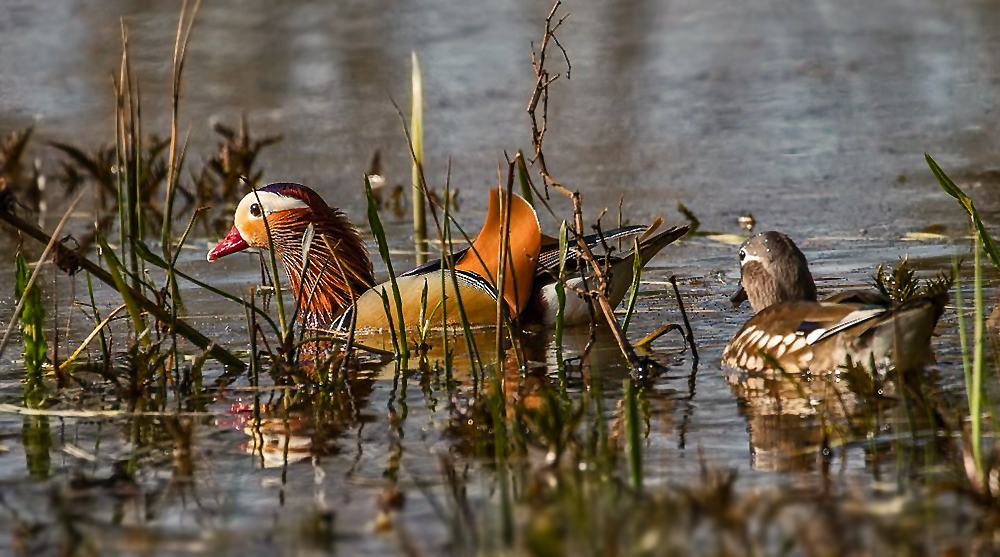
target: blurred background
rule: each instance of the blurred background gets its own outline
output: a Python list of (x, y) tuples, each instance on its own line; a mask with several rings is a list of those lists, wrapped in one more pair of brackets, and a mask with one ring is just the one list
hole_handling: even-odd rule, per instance
[[(576, 1), (564, 4), (569, 17), (559, 35), (573, 65), (570, 75), (557, 55), (550, 59), (551, 72), (564, 74), (552, 88), (547, 158), (555, 178), (582, 191), (589, 212), (616, 207), (622, 194), (626, 213), (638, 222), (671, 210), (681, 199), (711, 229), (735, 228), (736, 215), (749, 210), (762, 225), (802, 235), (857, 235), (859, 231), (892, 237), (926, 223), (926, 215), (944, 197), (926, 170), (921, 153), (929, 150), (953, 177), (994, 185), (985, 171), (996, 165), (999, 14), (994, 2), (922, 0), (846, 1), (748, 0)], [(192, 36), (181, 103), (182, 130), (190, 128), (193, 154), (214, 143), (211, 122), (236, 123), (243, 112), (258, 135), (283, 134), (286, 138), (262, 157), (266, 181), (298, 181), (311, 185), (354, 214), (363, 209), (361, 177), (373, 153), (380, 149), (388, 181), (408, 182), (409, 158), (392, 98), (409, 113), (410, 51), (419, 55), (424, 75), (426, 163), (430, 181), (443, 184), (448, 160), (466, 206), (479, 211), (505, 152), (532, 149), (525, 107), (533, 85), (530, 50), (552, 5), (546, 1), (251, 1), (205, 1)], [(141, 81), (145, 131), (168, 136), (170, 64), (180, 2), (7, 0), (0, 11), (0, 132), (34, 124), (39, 138), (86, 144), (111, 142), (114, 128), (111, 77), (121, 61), (120, 16), (129, 28), (134, 62)]]

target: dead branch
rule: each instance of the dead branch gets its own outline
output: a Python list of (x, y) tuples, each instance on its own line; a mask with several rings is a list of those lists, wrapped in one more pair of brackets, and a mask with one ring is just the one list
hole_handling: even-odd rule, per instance
[[(532, 164), (536, 165), (544, 184), (547, 199), (549, 187), (572, 200), (574, 216), (573, 225), (568, 227), (570, 233), (576, 238), (581, 256), (593, 270), (597, 288), (590, 289), (587, 297), (591, 305), (596, 300), (623, 354), (632, 368), (638, 370), (641, 366), (641, 362), (621, 328), (614, 313), (614, 308), (609, 299), (611, 288), (610, 270), (608, 264), (600, 265), (584, 239), (584, 228), (581, 195), (579, 191), (572, 191), (555, 181), (547, 168), (542, 148), (545, 134), (547, 130), (547, 111), (550, 86), (559, 75), (551, 76), (545, 66), (546, 53), (550, 43), (554, 43), (561, 50), (567, 65), (567, 79), (571, 68), (567, 53), (556, 37), (555, 32), (567, 18), (568, 14), (556, 20), (556, 13), (562, 2), (557, 0), (546, 19), (543, 35), (537, 54), (532, 51), (532, 65), (536, 74), (535, 86), (530, 97), (527, 107), (532, 129), (532, 142), (535, 154)], [(543, 110), (539, 118), (538, 111), (539, 104)]]

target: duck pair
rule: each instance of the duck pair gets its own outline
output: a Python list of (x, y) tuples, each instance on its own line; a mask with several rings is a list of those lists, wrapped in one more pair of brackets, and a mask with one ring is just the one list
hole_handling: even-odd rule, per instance
[(818, 301), (816, 288), (804, 255), (787, 235), (771, 231), (751, 237), (740, 247), (741, 286), (732, 299), (735, 307), (748, 300), (755, 314), (736, 334), (723, 351), (723, 365), (750, 371), (763, 371), (778, 367), (787, 372), (821, 372), (835, 370), (849, 360), (866, 365), (872, 362), (881, 365), (891, 360), (900, 370), (919, 370), (930, 358), (930, 338), (948, 300), (947, 283), (942, 283), (923, 294), (898, 303), (881, 294), (864, 291), (845, 291)]
[[(466, 321), (473, 326), (489, 326), (496, 322), (498, 298), (505, 304), (510, 316), (526, 323), (552, 324), (557, 314), (555, 283), (559, 262), (558, 240), (542, 234), (535, 210), (516, 193), (508, 197), (492, 189), (485, 223), (470, 247), (453, 254), (454, 280), (449, 276), (442, 280), (442, 261), (436, 260), (396, 276), (400, 302), (398, 308), (389, 283), (377, 283), (361, 235), (342, 212), (330, 206), (313, 190), (301, 184), (275, 183), (245, 195), (235, 211), (233, 229), (208, 255), (209, 261), (249, 249), (268, 249), (270, 232), (276, 257), (282, 261), (303, 321), (307, 326), (338, 329), (379, 330), (391, 328), (400, 314), (407, 327), (420, 326), (421, 315), (427, 323), (462, 324), (457, 302), (460, 298)], [(636, 256), (643, 267), (662, 248), (684, 235), (689, 227), (681, 225), (656, 234), (660, 219), (649, 226), (631, 226), (584, 238), (593, 247), (613, 240), (634, 239), (639, 245), (621, 256), (609, 256), (612, 280), (609, 300), (617, 307), (632, 283)], [(576, 269), (581, 267), (577, 251), (571, 248), (568, 259), (575, 276), (568, 281), (564, 320), (567, 326), (589, 322), (591, 317), (587, 300), (578, 294), (585, 279)], [(508, 238), (502, 291), (497, 287), (503, 238)], [(311, 238), (306, 263), (303, 242), (307, 236)], [(389, 312), (385, 308), (383, 297), (389, 300)]]

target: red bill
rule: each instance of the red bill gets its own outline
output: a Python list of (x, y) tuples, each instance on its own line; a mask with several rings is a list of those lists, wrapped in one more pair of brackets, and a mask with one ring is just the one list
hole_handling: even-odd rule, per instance
[(242, 237), (235, 225), (223, 240), (214, 248), (209, 252), (207, 258), (209, 262), (213, 262), (222, 257), (245, 250), (250, 246), (247, 243)]

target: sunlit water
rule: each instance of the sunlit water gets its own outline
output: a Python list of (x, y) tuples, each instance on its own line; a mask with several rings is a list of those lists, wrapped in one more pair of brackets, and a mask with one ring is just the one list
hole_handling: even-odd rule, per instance
[[(792, 235), (808, 255), (822, 292), (868, 284), (877, 264), (907, 255), (938, 269), (950, 266), (952, 253), (965, 253), (965, 220), (958, 206), (935, 185), (921, 154), (928, 150), (981, 204), (987, 219), (999, 214), (991, 174), (997, 143), (998, 17), (989, 2), (808, 3), (792, 2), (585, 2), (573, 3), (562, 36), (574, 69), (554, 87), (546, 154), (557, 179), (581, 191), (589, 217), (607, 206), (616, 220), (618, 203), (633, 224), (663, 214), (669, 222), (683, 222), (674, 205), (680, 200), (701, 219), (703, 230), (738, 234), (737, 215), (752, 212), (760, 229), (778, 228)], [(533, 80), (528, 54), (550, 5), (544, 2), (260, 3), (236, 6), (206, 2), (194, 32), (186, 72), (181, 122), (191, 133), (193, 154), (212, 146), (211, 120), (233, 123), (244, 111), (256, 133), (286, 135), (262, 157), (266, 179), (308, 183), (359, 223), (365, 222), (361, 175), (378, 149), (390, 182), (408, 181), (410, 160), (392, 99), (407, 105), (411, 50), (419, 55), (424, 73), (426, 158), (431, 181), (443, 184), (448, 158), (452, 160), (452, 182), (461, 188), (461, 222), (476, 228), (505, 150), (531, 149), (525, 107)], [(76, 501), (87, 534), (114, 532), (123, 540), (133, 525), (153, 525), (152, 534), (166, 550), (258, 549), (291, 545), (303, 516), (332, 510), (339, 547), (377, 555), (398, 546), (395, 535), (369, 535), (388, 476), (396, 476), (407, 497), (399, 522), (423, 547), (445, 547), (449, 525), (432, 502), (443, 499), (439, 458), (450, 453), (471, 467), (470, 496), (481, 501), (496, 488), (485, 461), (468, 449), (482, 432), (462, 430), (441, 379), (420, 373), (397, 375), (391, 365), (355, 377), (351, 411), (318, 428), (299, 415), (312, 438), (304, 440), (274, 435), (268, 452), (254, 449), (246, 408), (254, 403), (246, 378), (219, 394), (208, 415), (193, 418), (194, 486), (171, 482), (170, 434), (159, 424), (164, 443), (141, 454), (140, 498), (87, 493)], [(665, 367), (649, 394), (652, 418), (644, 453), (649, 485), (695, 479), (702, 464), (738, 470), (746, 489), (814, 482), (822, 469), (817, 452), (817, 422), (793, 415), (779, 420), (758, 416), (730, 385), (718, 363), (722, 346), (750, 314), (729, 309), (739, 273), (733, 245), (699, 236), (667, 248), (646, 270), (632, 340), (680, 318), (668, 278), (677, 275), (701, 357), (696, 367), (679, 334), (655, 342), (652, 358)], [(166, 134), (168, 73), (179, 6), (128, 2), (15, 2), (0, 7), (0, 131), (36, 125), (35, 155), (48, 162), (57, 158), (40, 141), (52, 138), (87, 145), (111, 141), (113, 128), (110, 78), (120, 58), (119, 16), (125, 16), (143, 88), (146, 130)], [(136, 457), (126, 419), (47, 418), (52, 441), (46, 458), (26, 453), (21, 431), (37, 420), (0, 412), (0, 510), (25, 523), (52, 523), (60, 512), (49, 503), (74, 474), (107, 479), (115, 462)], [(209, 266), (203, 256), (215, 238), (199, 237), (181, 257), (182, 270), (238, 294), (261, 279), (255, 257), (234, 256)], [(198, 289), (186, 288), (190, 322), (233, 349), (245, 349), (246, 323), (241, 310)], [(573, 397), (598, 374), (609, 419), (617, 418), (625, 368), (613, 342), (601, 335), (585, 370), (571, 381)], [(896, 466), (892, 458), (877, 459), (860, 441), (835, 452), (833, 467), (841, 481), (868, 483)], [(954, 311), (948, 311), (935, 341), (942, 389), (963, 391)], [(72, 293), (82, 298), (86, 282), (58, 277), (61, 353), (74, 349), (90, 325), (76, 312), (67, 343), (65, 327)], [(20, 405), (22, 369), (8, 350), (0, 368), (0, 399)], [(387, 226), (400, 269), (409, 265), (409, 223), (396, 219)], [(555, 361), (548, 338), (532, 340), (538, 362)], [(906, 239), (931, 224), (942, 224), (947, 238)], [(10, 319), (13, 287), (0, 293), (0, 318)], [(587, 343), (585, 330), (568, 338), (568, 357)], [(10, 261), (16, 238), (0, 237), (1, 258)], [(97, 297), (105, 312), (119, 302), (105, 289)], [(227, 531), (226, 538), (206, 541), (201, 531)], [(542, 214), (543, 228), (554, 234), (557, 220)], [(895, 436), (892, 416), (887, 427), (871, 435)], [(566, 218), (571, 207), (560, 200), (554, 206)], [(77, 218), (73, 230), (87, 230), (87, 218)], [(4, 528), (0, 549), (14, 543)], [(222, 372), (210, 362), (208, 380)]]

